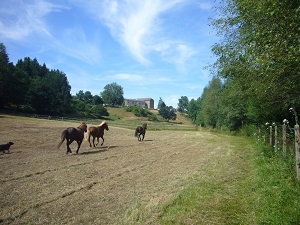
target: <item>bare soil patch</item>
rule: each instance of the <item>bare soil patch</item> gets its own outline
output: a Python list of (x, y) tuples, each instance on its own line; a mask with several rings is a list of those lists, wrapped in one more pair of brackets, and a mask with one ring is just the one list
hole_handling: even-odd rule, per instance
[(110, 130), (105, 132), (105, 141), (103, 147), (90, 148), (88, 143), (85, 139), (77, 156), (75, 152), (77, 146), (76, 142), (71, 145), (73, 154), (66, 155), (66, 147), (65, 143), (57, 150), (61, 132), (68, 127), (78, 127), (77, 123), (36, 119), (10, 117), (2, 116), (0, 120), (0, 143), (11, 141), (15, 143), (11, 148), (11, 154), (0, 154), (0, 193), (0, 223), (7, 224), (121, 224), (132, 223), (131, 215), (135, 215), (134, 210), (144, 211), (139, 213), (148, 216), (145, 220), (149, 223), (155, 220), (163, 203), (169, 201), (185, 184), (190, 177), (200, 172), (204, 168), (231, 154), (233, 148), (226, 142), (226, 136), (215, 135), (207, 132), (195, 131), (147, 131), (144, 142), (138, 142), (133, 130), (109, 126)]

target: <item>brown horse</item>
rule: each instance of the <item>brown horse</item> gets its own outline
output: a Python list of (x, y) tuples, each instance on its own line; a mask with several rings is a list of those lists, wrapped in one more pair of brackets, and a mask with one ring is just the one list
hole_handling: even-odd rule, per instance
[[(138, 137), (138, 141), (143, 141), (144, 139), (147, 127), (147, 124), (146, 123), (141, 126), (138, 126), (135, 131), (135, 137)], [(143, 136), (141, 140), (141, 135)]]
[(78, 147), (76, 152), (78, 155), (78, 152), (84, 137), (84, 132), (87, 132), (87, 125), (85, 122), (81, 122), (81, 123), (78, 128), (70, 127), (63, 131), (61, 135), (61, 140), (59, 144), (58, 143), (58, 148), (61, 146), (65, 139), (67, 140), (67, 150), (66, 154), (70, 153), (68, 152), (72, 153), (72, 152), (69, 145), (74, 141), (77, 141)]
[[(101, 146), (103, 145), (104, 141), (103, 134), (104, 136), (104, 132), (105, 128), (107, 131), (109, 130), (107, 122), (103, 121), (99, 126), (93, 126), (89, 127), (88, 138), (89, 144), (90, 142), (90, 147), (92, 147), (90, 140), (91, 136), (93, 136), (93, 140), (92, 140), (94, 148), (95, 147), (99, 144), (99, 138), (101, 137), (103, 141), (102, 140)], [(96, 146), (94, 142), (94, 141), (96, 137), (97, 139), (97, 141)]]

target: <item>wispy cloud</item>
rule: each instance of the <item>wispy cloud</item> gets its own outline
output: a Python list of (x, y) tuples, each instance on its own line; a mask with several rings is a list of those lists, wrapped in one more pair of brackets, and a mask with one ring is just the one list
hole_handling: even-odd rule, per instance
[[(159, 34), (163, 33), (163, 29), (160, 16), (170, 10), (174, 9), (184, 3), (184, 0), (167, 1), (159, 0), (125, 0), (121, 1), (111, 0), (105, 0), (100, 3), (96, 3), (93, 1), (85, 5), (91, 13), (92, 13), (104, 24), (108, 27), (113, 37), (117, 40), (126, 48), (127, 48), (134, 58), (143, 65), (148, 65), (151, 63), (149, 59), (148, 54), (156, 50), (157, 48), (156, 43), (159, 43), (162, 38)], [(182, 49), (178, 49), (179, 58), (183, 61), (186, 56)]]
[(87, 37), (80, 26), (74, 27), (64, 27), (63, 32), (58, 32), (56, 29), (52, 30), (48, 27), (47, 17), (53, 13), (61, 13), (70, 8), (58, 4), (54, 4), (49, 1), (43, 0), (34, 0), (29, 2), (25, 1), (5, 0), (0, 2), (0, 37), (5, 40), (12, 40), (25, 45), (32, 44), (41, 48), (37, 51), (54, 51), (64, 56), (75, 58), (81, 61), (91, 64), (99, 63), (101, 56), (99, 48), (95, 42), (91, 40), (91, 37)]
[(138, 74), (134, 73), (114, 73), (116, 74), (106, 75), (107, 76), (99, 75), (95, 76), (94, 80), (105, 82), (116, 82), (114, 81), (121, 82), (125, 82), (128, 86), (129, 84), (133, 84), (137, 86), (141, 86), (153, 84), (161, 84), (168, 83), (172, 81), (169, 77), (156, 74), (152, 75), (150, 75), (147, 73), (142, 73)]
[(122, 73), (124, 74), (117, 74), (113, 76), (112, 75), (112, 79), (119, 80), (124, 80), (132, 82), (138, 82), (145, 81), (145, 77), (141, 76), (142, 75), (130, 74), (126, 74)]
[(187, 44), (182, 42), (177, 42), (165, 40), (161, 42), (162, 44), (155, 45), (153, 48), (154, 49), (160, 54), (163, 59), (169, 63), (175, 64), (178, 70), (184, 71), (186, 62), (194, 55), (197, 53), (194, 49)]
[(101, 54), (98, 45), (96, 41), (91, 40), (91, 37), (87, 37), (85, 33), (80, 27), (75, 27), (77, 28), (69, 28), (64, 30), (61, 35), (53, 39), (52, 45), (60, 52), (60, 54), (66, 55), (89, 64), (98, 64), (101, 59)]
[(31, 35), (34, 34), (42, 35), (51, 36), (50, 32), (48, 31), (46, 23), (44, 17), (52, 12), (59, 11), (65, 7), (59, 6), (46, 1), (40, 0), (34, 0), (29, 2), (12, 0), (13, 1), (5, 0), (0, 2), (0, 36), (5, 39), (12, 39), (18, 41), (23, 41)]

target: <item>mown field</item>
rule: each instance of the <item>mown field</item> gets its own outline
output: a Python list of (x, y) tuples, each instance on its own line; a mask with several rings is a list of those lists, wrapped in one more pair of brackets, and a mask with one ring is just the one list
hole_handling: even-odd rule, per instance
[[(138, 142), (132, 129), (110, 126), (110, 130), (105, 133), (105, 142), (102, 147), (90, 148), (88, 142), (84, 141), (78, 155), (74, 154), (66, 155), (66, 147), (64, 143), (59, 150), (57, 146), (61, 132), (66, 128), (71, 126), (76, 127), (78, 123), (40, 119), (14, 117), (2, 115), (0, 119), (0, 142), (5, 143), (12, 140), (15, 144), (11, 147), (11, 154), (0, 153), (0, 192), (0, 223), (5, 224), (252, 224), (256, 223), (254, 210), (259, 199), (253, 192), (255, 170), (253, 160), (253, 147), (243, 138), (211, 133), (202, 131), (176, 131), (166, 130), (156, 131), (148, 129), (144, 142)], [(197, 199), (196, 202), (186, 202), (185, 199)], [(74, 151), (77, 143), (72, 143), (71, 147)], [(181, 197), (190, 195), (190, 198)]]

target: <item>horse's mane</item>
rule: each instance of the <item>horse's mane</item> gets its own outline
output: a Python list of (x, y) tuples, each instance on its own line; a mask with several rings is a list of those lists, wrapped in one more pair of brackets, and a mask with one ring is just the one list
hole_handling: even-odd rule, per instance
[(85, 122), (81, 122), (79, 126), (78, 127), (78, 128), (82, 128), (86, 129), (87, 128), (87, 124)]
[(104, 124), (108, 124), (106, 123), (108, 122), (104, 121), (98, 126), (103, 126)]

